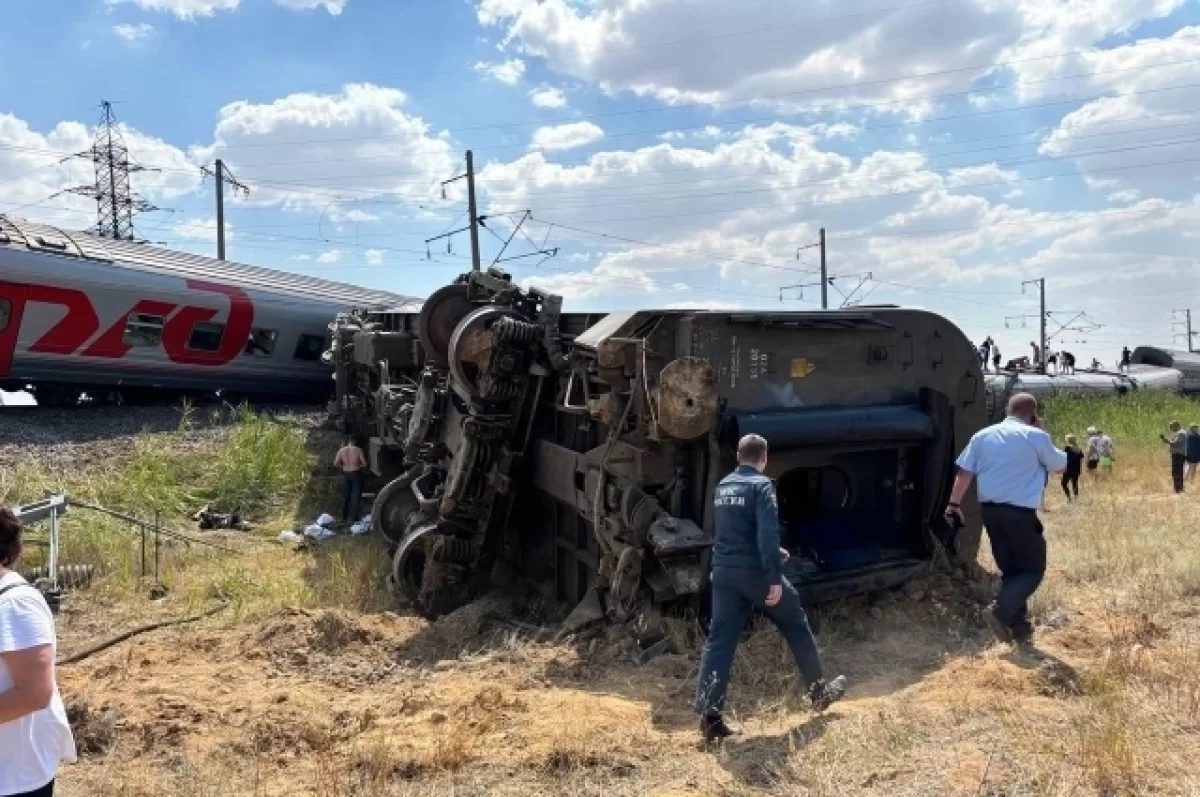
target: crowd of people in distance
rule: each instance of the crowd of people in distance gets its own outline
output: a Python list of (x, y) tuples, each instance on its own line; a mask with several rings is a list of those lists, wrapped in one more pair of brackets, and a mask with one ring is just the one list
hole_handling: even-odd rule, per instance
[[(990, 335), (975, 349), (983, 372), (993, 371), (998, 374), (1003, 371), (1038, 372), (1062, 375), (1072, 375), (1076, 373), (1076, 356), (1069, 351), (1052, 349), (1047, 346), (1045, 353), (1035, 341), (1030, 343), (1031, 354), (1009, 359), (1006, 363), (1002, 358), (999, 347)], [(1128, 372), (1132, 363), (1132, 351), (1127, 347), (1123, 347), (1117, 367), (1118, 372)], [(1103, 371), (1106, 366), (1094, 357), (1087, 371)]]
[[(1074, 433), (1065, 435), (1063, 449), (1067, 457), (1067, 465), (1061, 476), (1061, 489), (1069, 502), (1079, 498), (1079, 481), (1085, 468), (1091, 476), (1094, 485), (1112, 473), (1115, 460), (1115, 447), (1112, 438), (1097, 426), (1087, 428), (1087, 441), (1082, 450)], [(1162, 442), (1168, 446), (1170, 454), (1172, 487), (1176, 494), (1183, 494), (1186, 484), (1193, 482), (1200, 467), (1200, 424), (1193, 423), (1185, 430), (1179, 422), (1173, 421), (1169, 424), (1167, 433), (1159, 435)]]

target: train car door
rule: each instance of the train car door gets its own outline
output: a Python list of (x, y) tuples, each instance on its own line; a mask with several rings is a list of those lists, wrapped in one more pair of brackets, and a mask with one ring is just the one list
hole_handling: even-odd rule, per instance
[(0, 281), (0, 378), (7, 377), (10, 373), (18, 340), (28, 290), (26, 286)]

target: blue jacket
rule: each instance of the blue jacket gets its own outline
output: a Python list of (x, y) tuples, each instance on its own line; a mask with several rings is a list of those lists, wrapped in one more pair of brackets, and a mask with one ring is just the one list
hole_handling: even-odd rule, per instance
[(1189, 431), (1186, 437), (1186, 446), (1185, 457), (1188, 462), (1196, 463), (1200, 463), (1200, 433), (1196, 433)]
[(777, 503), (774, 485), (769, 479), (754, 468), (746, 465), (739, 465), (737, 469), (718, 484), (714, 497), (714, 542), (711, 561), (713, 566), (746, 569), (756, 569), (766, 572), (768, 586), (781, 584), (781, 559)]

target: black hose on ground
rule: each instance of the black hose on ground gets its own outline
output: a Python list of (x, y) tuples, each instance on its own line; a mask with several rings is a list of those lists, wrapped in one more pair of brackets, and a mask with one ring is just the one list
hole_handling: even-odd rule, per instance
[(162, 621), (145, 625), (132, 629), (72, 655), (57, 661), (56, 666), (62, 666), (76, 663), (138, 635), (163, 628), (197, 622), (212, 616), (227, 608), (230, 604), (230, 600), (226, 600), (217, 606), (198, 614), (188, 617), (172, 620)]

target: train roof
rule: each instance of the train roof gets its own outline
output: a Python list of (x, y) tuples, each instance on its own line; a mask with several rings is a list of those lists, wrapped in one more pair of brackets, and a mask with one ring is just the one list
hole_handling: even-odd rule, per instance
[(1135, 364), (1141, 364), (1192, 371), (1200, 371), (1200, 352), (1193, 352), (1149, 346), (1139, 346), (1132, 352), (1131, 361)]
[(0, 249), (18, 249), (99, 262), (116, 267), (180, 277), (206, 279), (248, 288), (305, 297), (350, 307), (393, 308), (420, 303), (416, 298), (334, 281), (195, 255), (145, 244), (104, 238), (88, 232), (69, 231), (0, 214)]

